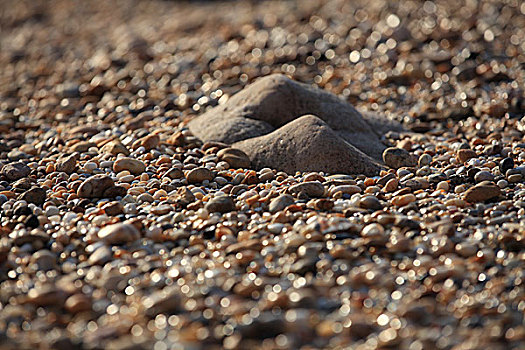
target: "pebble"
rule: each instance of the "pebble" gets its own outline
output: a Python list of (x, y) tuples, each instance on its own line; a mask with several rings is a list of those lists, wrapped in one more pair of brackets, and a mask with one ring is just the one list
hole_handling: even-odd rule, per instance
[(468, 161), (470, 159), (477, 157), (477, 153), (473, 150), (469, 149), (461, 149), (457, 151), (457, 158), (460, 163), (464, 163)]
[(134, 242), (140, 238), (140, 233), (134, 225), (125, 223), (117, 223), (119, 224), (114, 224), (103, 227), (98, 233), (98, 237), (107, 244), (121, 244)]
[(494, 180), (494, 176), (491, 172), (487, 171), (478, 171), (474, 177), (474, 180), (479, 183), (479, 182), (488, 181), (492, 181)]
[(360, 199), (359, 204), (360, 207), (365, 209), (378, 210), (382, 209), (382, 205), (378, 198), (374, 196), (364, 196), (364, 197)]
[(419, 168), (420, 167), (422, 167), (428, 165), (432, 162), (432, 156), (431, 156), (428, 154), (424, 154), (422, 155), (421, 155), (418, 161)]
[(269, 211), (272, 213), (278, 212), (295, 203), (295, 201), (293, 197), (289, 195), (281, 195), (277, 197), (273, 199), (272, 199), (269, 205)]
[(520, 174), (514, 174), (509, 176), (508, 175), (508, 179), (507, 177), (509, 183), (517, 183), (522, 181), (523, 176)]
[(352, 195), (356, 193), (360, 193), (362, 191), (360, 187), (355, 185), (342, 185), (338, 186), (335, 186), (330, 189), (329, 193), (332, 197), (337, 193), (341, 193), (345, 194)]
[(405, 206), (415, 201), (416, 201), (416, 199), (415, 195), (411, 194), (404, 194), (406, 195), (402, 195), (394, 197), (391, 201), (393, 205), (398, 206), (400, 207)]
[(391, 147), (386, 149), (383, 153), (383, 160), (387, 166), (394, 169), (398, 169), (402, 167), (412, 167), (417, 165), (417, 160), (415, 161), (413, 156), (409, 152), (404, 149), (400, 148)]
[(224, 161), (228, 163), (230, 167), (235, 169), (240, 168), (250, 168), (250, 160), (247, 154), (239, 149), (231, 148), (225, 148), (216, 153), (220, 161)]
[(386, 192), (391, 192), (395, 191), (398, 187), (399, 181), (397, 178), (393, 178), (388, 181), (385, 186), (384, 189)]
[(110, 261), (113, 256), (111, 249), (106, 246), (102, 246), (98, 248), (89, 256), (88, 263), (91, 265), (103, 265), (108, 262)]
[(133, 174), (137, 175), (142, 173), (144, 172), (146, 168), (145, 164), (141, 161), (136, 159), (125, 157), (116, 160), (113, 165), (113, 170), (118, 173), (122, 171), (128, 171)]
[(437, 184), (436, 189), (446, 191), (444, 192), (448, 192), (450, 188), (450, 184), (446, 181), (442, 181)]
[(514, 168), (514, 160), (510, 157), (506, 157), (500, 161), (499, 166), (500, 171), (502, 174), (506, 174), (507, 171), (513, 168)]
[(44, 203), (46, 199), (46, 190), (42, 188), (38, 187), (35, 187), (23, 193), (19, 198), (20, 200), (24, 200), (28, 203), (32, 203), (38, 206), (42, 206)]
[(209, 181), (213, 180), (214, 176), (213, 172), (207, 168), (199, 167), (199, 168), (192, 169), (186, 176), (188, 183), (201, 183), (206, 180)]
[(130, 152), (121, 142), (115, 141), (110, 141), (102, 147), (101, 151), (104, 153), (108, 153), (114, 155), (122, 154), (126, 156), (130, 156)]
[(56, 164), (56, 171), (63, 172), (67, 174), (70, 174), (74, 172), (77, 166), (77, 162), (79, 158), (80, 157), (78, 153), (74, 153), (58, 160)]
[(464, 198), (466, 202), (473, 203), (482, 202), (498, 197), (501, 193), (500, 188), (493, 183), (486, 181), (484, 181), (472, 187), (465, 191)]
[(15, 181), (28, 176), (30, 174), (31, 170), (28, 166), (23, 163), (17, 162), (13, 163), (5, 164), (2, 168), (0, 172), (8, 181)]
[(97, 198), (108, 197), (108, 190), (114, 187), (114, 183), (110, 176), (104, 175), (95, 175), (82, 182), (77, 191), (78, 197), (85, 198)]
[(219, 196), (212, 198), (207, 204), (206, 202), (205, 208), (208, 212), (212, 213), (216, 212), (225, 213), (233, 211), (237, 210), (236, 209), (235, 203), (233, 199), (229, 196)]
[(309, 182), (304, 182), (293, 185), (288, 188), (288, 192), (295, 195), (302, 193), (310, 197), (321, 197), (325, 194), (325, 189), (321, 182), (317, 181), (307, 181)]

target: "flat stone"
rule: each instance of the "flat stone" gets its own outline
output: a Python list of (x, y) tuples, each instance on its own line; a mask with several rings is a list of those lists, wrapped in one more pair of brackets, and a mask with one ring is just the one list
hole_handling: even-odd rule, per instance
[(43, 205), (46, 199), (46, 190), (40, 187), (35, 187), (23, 193), (19, 198), (19, 199), (24, 200), (29, 203), (32, 203), (38, 206), (39, 206)]
[(313, 115), (306, 115), (292, 121), (284, 126), (269, 134), (235, 143), (233, 147), (243, 150), (249, 157), (254, 168), (259, 169), (268, 167), (292, 174), (298, 171), (321, 171), (329, 173), (338, 173), (376, 175), (380, 169), (380, 165), (361, 151), (338, 136), (324, 121)]
[[(191, 121), (188, 125), (191, 132), (203, 141), (218, 141), (230, 144), (239, 141), (267, 134), (306, 114), (314, 114), (327, 123), (337, 135), (370, 156), (379, 159), (385, 147), (380, 141), (378, 136), (380, 132), (370, 126), (367, 122), (355, 108), (332, 93), (304, 84), (292, 80), (283, 75), (276, 74), (261, 78), (230, 98), (227, 103), (218, 106)], [(375, 118), (371, 123), (377, 127), (378, 122)]]
[(237, 210), (236, 209), (235, 204), (233, 200), (230, 196), (220, 196), (212, 198), (205, 206), (205, 208), (209, 213), (216, 212), (225, 213), (233, 211)]
[(390, 147), (383, 152), (383, 160), (387, 166), (392, 167), (390, 168), (397, 169), (403, 167), (413, 167), (417, 165), (417, 160), (414, 156), (404, 149), (394, 147)]
[(211, 181), (214, 177), (213, 173), (212, 171), (208, 169), (203, 167), (199, 167), (199, 168), (192, 169), (186, 176), (188, 183), (200, 183), (206, 180)]
[(269, 210), (272, 214), (273, 213), (280, 211), (284, 209), (288, 206), (295, 203), (295, 201), (293, 197), (289, 195), (281, 195), (271, 200), (269, 206)]
[(15, 181), (27, 176), (30, 174), (31, 170), (28, 166), (20, 162), (14, 162), (16, 163), (12, 163), (4, 165), (1, 170), (1, 174), (6, 177), (8, 181)]
[(325, 189), (321, 182), (317, 181), (307, 181), (309, 182), (304, 182), (293, 185), (288, 188), (288, 192), (292, 194), (296, 194), (303, 193), (310, 197), (321, 197), (325, 194)]
[(489, 181), (485, 181), (472, 187), (465, 191), (464, 200), (471, 203), (483, 202), (497, 197), (501, 195), (501, 189), (497, 185)]

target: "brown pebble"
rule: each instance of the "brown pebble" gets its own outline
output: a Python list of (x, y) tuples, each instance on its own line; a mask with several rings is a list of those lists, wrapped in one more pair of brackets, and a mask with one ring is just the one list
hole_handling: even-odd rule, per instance
[(122, 171), (126, 170), (133, 174), (137, 175), (142, 173), (144, 172), (146, 168), (145, 164), (141, 161), (136, 159), (125, 157), (123, 157), (114, 162), (113, 166), (113, 170), (118, 173)]
[(137, 241), (140, 237), (140, 233), (134, 225), (125, 223), (117, 223), (119, 224), (108, 225), (101, 229), (98, 233), (98, 237), (102, 240), (108, 244), (118, 244), (132, 242)]
[(467, 161), (472, 158), (474, 158), (477, 156), (476, 152), (470, 149), (461, 149), (459, 150), (458, 150), (456, 155), (459, 162), (463, 163)]
[(492, 199), (501, 195), (501, 189), (497, 185), (489, 181), (485, 181), (470, 188), (465, 192), (464, 196), (464, 200), (471, 203), (483, 202), (487, 200)]
[(214, 176), (212, 171), (208, 169), (203, 167), (199, 167), (199, 168), (192, 169), (186, 176), (188, 183), (200, 183), (206, 180), (210, 181), (213, 180)]

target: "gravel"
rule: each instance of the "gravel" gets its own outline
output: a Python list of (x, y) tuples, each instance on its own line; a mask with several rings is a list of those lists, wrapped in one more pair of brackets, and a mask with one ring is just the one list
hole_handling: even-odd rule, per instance
[[(71, 2), (59, 0), (50, 5), (44, 1), (0, 2), (0, 315), (0, 348), (99, 349), (297, 349), (301, 348), (376, 349), (524, 349), (525, 340), (524, 313), (525, 189), (524, 48), (525, 6), (518, 1), (336, 1), (182, 2)], [(316, 91), (336, 106), (353, 106), (364, 118), (359, 125), (375, 135), (370, 141), (374, 160), (366, 155), (367, 139), (346, 139), (339, 132), (348, 126), (323, 120), (323, 101), (296, 99), (304, 87), (314, 85)], [(247, 87), (262, 77), (276, 74), (291, 87), (292, 96), (254, 107), (293, 111), (283, 125), (269, 112), (255, 122), (247, 114), (249, 105), (232, 102), (262, 100)], [(226, 113), (209, 126), (232, 142), (241, 140), (228, 132), (246, 126), (254, 144), (283, 156), (267, 164), (253, 157), (258, 152), (194, 135), (189, 125), (219, 111)], [(285, 150), (306, 150), (289, 144), (296, 139), (311, 147), (310, 157)], [(335, 145), (349, 155), (344, 165), (330, 146)], [(283, 131), (292, 137), (279, 144)], [(328, 132), (316, 136), (320, 124)], [(386, 148), (384, 163), (377, 160)]]

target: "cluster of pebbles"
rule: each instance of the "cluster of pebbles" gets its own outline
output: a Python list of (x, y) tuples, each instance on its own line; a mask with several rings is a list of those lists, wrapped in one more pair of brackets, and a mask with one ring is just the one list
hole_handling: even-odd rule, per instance
[[(0, 337), (0, 349), (314, 349), (523, 349), (525, 342), (525, 128), (524, 123), (525, 5), (518, 1), (351, 1), (297, 1), (281, 2), (104, 2), (34, 1), (0, 2)], [(306, 93), (293, 107), (281, 106), (302, 91), (290, 79), (270, 77), (293, 85), (291, 97), (262, 103), (263, 98), (244, 87), (275, 72), (340, 96), (359, 130), (354, 133), (323, 114), (323, 101), (309, 100), (325, 92)], [(297, 156), (277, 164), (270, 157), (284, 143), (282, 157), (317, 144), (300, 143), (301, 130), (324, 130), (317, 140), (327, 141), (311, 154), (315, 161)], [(319, 164), (331, 166), (331, 145), (356, 160), (346, 171), (312, 168)], [(218, 119), (201, 131), (202, 117)], [(254, 116), (254, 104), (270, 111)], [(252, 133), (234, 140), (230, 131)], [(293, 110), (292, 115), (270, 115), (274, 111)], [(253, 107), (239, 109), (231, 100)], [(274, 143), (269, 152), (256, 152)]]

